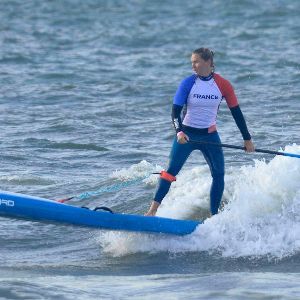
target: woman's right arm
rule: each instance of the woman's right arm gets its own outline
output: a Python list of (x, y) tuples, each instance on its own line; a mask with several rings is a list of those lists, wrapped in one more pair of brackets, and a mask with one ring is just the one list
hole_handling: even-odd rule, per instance
[(191, 89), (195, 81), (196, 77), (195, 75), (192, 75), (182, 81), (179, 86), (174, 97), (172, 109), (172, 120), (177, 136), (177, 141), (180, 143), (185, 143), (188, 141), (188, 137), (183, 131), (182, 123), (181, 114), (183, 107), (187, 102), (187, 99), (189, 95)]

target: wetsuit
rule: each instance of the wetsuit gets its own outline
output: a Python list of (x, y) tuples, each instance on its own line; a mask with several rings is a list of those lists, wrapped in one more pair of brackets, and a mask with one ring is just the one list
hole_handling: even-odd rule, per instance
[[(202, 77), (195, 75), (189, 76), (182, 81), (178, 88), (174, 98), (172, 112), (172, 120), (177, 133), (184, 132), (191, 140), (198, 141), (204, 141), (216, 143), (221, 143), (216, 126), (216, 119), (218, 110), (222, 99), (225, 99), (236, 123), (242, 134), (244, 140), (250, 140), (251, 138), (246, 125), (245, 120), (239, 106), (238, 101), (233, 88), (229, 81), (225, 79), (218, 74), (214, 73), (207, 77)], [(222, 148), (206, 144), (199, 144), (191, 143), (179, 144), (175, 136), (170, 156), (170, 161), (167, 173), (176, 176), (193, 150), (200, 150), (203, 154), (205, 159), (209, 166), (212, 178), (212, 183), (210, 193), (210, 205), (212, 214), (216, 214), (220, 205), (224, 189), (224, 157)], [(160, 203), (168, 192), (172, 181), (160, 177), (160, 181), (155, 195), (154, 200)], [(186, 110), (182, 121), (181, 114), (184, 106)]]

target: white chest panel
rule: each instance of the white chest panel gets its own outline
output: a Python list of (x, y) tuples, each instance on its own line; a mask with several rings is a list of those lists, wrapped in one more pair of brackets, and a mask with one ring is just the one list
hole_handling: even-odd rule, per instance
[(189, 94), (187, 101), (187, 111), (183, 123), (184, 125), (197, 128), (208, 128), (216, 124), (216, 118), (219, 106), (222, 99), (222, 95), (217, 85), (213, 79), (208, 81), (204, 81), (198, 78), (192, 88)]

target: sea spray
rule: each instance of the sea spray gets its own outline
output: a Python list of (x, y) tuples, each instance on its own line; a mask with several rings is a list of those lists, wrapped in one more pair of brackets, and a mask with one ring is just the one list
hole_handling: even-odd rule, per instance
[[(229, 168), (226, 177), (226, 189), (224, 195), (231, 195), (231, 198), (219, 214), (205, 220), (203, 224), (199, 226), (193, 234), (182, 237), (177, 237), (162, 235), (157, 235), (109, 232), (101, 234), (100, 243), (106, 253), (117, 256), (140, 252), (153, 252), (166, 251), (172, 253), (200, 251), (207, 251), (212, 254), (217, 253), (227, 257), (257, 257), (266, 256), (280, 259), (294, 254), (300, 251), (300, 159), (276, 156), (269, 163), (263, 160), (255, 162), (253, 166), (243, 166), (239, 168)], [(209, 173), (203, 165), (189, 170), (185, 170), (181, 172), (176, 183), (172, 185), (171, 191), (164, 200), (164, 205), (158, 210), (158, 215), (176, 218), (183, 218), (191, 213), (194, 208), (207, 210), (210, 179)], [(286, 147), (285, 151), (300, 153), (300, 146), (295, 145)]]

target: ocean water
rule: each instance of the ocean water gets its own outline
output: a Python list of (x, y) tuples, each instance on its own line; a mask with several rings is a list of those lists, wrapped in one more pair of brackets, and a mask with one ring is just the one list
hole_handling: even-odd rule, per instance
[[(300, 2), (295, 0), (248, 1), (203, 1), (85, 0), (37, 1), (1, 0), (0, 5), (0, 98), (1, 124), (0, 179), (1, 189), (54, 199), (94, 190), (136, 178), (166, 167), (174, 133), (170, 119), (172, 98), (181, 79), (191, 74), (190, 53), (196, 48), (204, 46), (215, 50), (216, 71), (231, 81), (234, 86), (254, 141), (258, 148), (300, 153), (300, 61)], [(210, 176), (203, 157), (197, 153), (192, 154), (157, 214), (173, 218), (206, 220), (193, 234), (184, 237), (104, 231), (0, 218), (0, 299), (152, 299), (156, 297), (169, 299), (300, 299), (300, 159), (261, 154), (246, 154), (238, 150), (224, 149), (226, 164), (226, 184), (221, 213), (208, 219)], [(158, 177), (151, 176), (140, 184), (85, 200), (74, 200), (71, 204), (90, 206), (105, 205), (117, 212), (143, 214), (147, 209), (154, 193)], [(218, 120), (218, 129), (223, 143), (242, 145), (242, 139), (226, 105), (221, 103)]]

